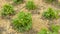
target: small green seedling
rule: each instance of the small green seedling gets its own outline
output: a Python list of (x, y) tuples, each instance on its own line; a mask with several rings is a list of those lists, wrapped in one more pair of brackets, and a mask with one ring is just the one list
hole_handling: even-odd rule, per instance
[(37, 8), (33, 1), (28, 1), (26, 4), (26, 8), (29, 10), (33, 10)]
[(41, 31), (37, 34), (51, 34), (53, 33), (48, 30), (46, 29), (41, 29)]
[(38, 34), (47, 34), (47, 30), (46, 29), (42, 29)]
[(29, 30), (32, 26), (32, 18), (30, 13), (24, 12), (19, 12), (17, 16), (17, 18), (13, 19), (12, 22), (14, 29), (18, 30), (20, 32), (24, 32)]
[(43, 17), (47, 18), (48, 19), (55, 19), (59, 18), (58, 12), (57, 11), (52, 9), (53, 8), (48, 8), (48, 10), (47, 11), (43, 13)]
[(58, 32), (59, 29), (60, 31), (60, 26), (56, 25), (51, 25), (51, 28), (53, 32)]
[(7, 4), (5, 5), (4, 5), (1, 12), (1, 16), (4, 17), (10, 16), (15, 14), (15, 12), (12, 5)]
[(13, 2), (17, 4), (22, 3), (23, 3), (24, 0), (13, 0)]

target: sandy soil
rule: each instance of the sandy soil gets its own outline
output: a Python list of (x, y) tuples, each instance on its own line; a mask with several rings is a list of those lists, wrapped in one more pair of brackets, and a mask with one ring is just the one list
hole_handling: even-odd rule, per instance
[[(31, 12), (32, 14), (32, 19), (33, 23), (32, 28), (31, 30), (23, 33), (20, 33), (13, 29), (12, 30), (12, 25), (11, 27), (10, 23), (11, 25), (10, 20), (6, 19), (2, 19), (0, 16), (0, 30), (1, 34), (37, 34), (37, 32), (39, 32), (41, 28), (45, 28), (43, 27), (47, 28), (48, 26), (49, 20), (44, 19), (42, 18), (42, 14), (44, 11), (42, 10), (45, 10), (49, 7), (51, 7), (55, 9), (59, 9), (60, 11), (60, 8), (56, 6), (51, 4), (47, 4), (44, 2), (42, 1), (44, 0), (34, 0), (35, 4), (39, 7), (38, 8), (37, 10), (29, 11), (26, 9), (25, 10), (25, 6), (24, 8), (26, 2), (28, 1), (26, 0), (25, 1), (23, 4), (15, 5), (12, 0), (0, 0), (0, 10), (4, 4), (9, 3), (13, 5), (14, 5), (14, 9), (16, 10), (17, 14), (18, 12), (23, 10), (24, 11)], [(60, 23), (60, 19), (55, 20), (51, 21), (54, 23), (59, 23), (60, 25), (59, 21)]]

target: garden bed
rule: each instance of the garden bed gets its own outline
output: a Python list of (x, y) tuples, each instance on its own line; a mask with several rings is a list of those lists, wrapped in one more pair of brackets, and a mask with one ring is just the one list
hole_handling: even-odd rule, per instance
[[(14, 9), (16, 13), (16, 14), (12, 16), (8, 19), (5, 19), (1, 18), (1, 15), (0, 18), (0, 30), (1, 34), (38, 34), (36, 33), (40, 32), (41, 28), (45, 28), (48, 29), (49, 27), (49, 23), (51, 22), (52, 23), (53, 21), (53, 24), (60, 25), (60, 18), (52, 20), (45, 19), (42, 15), (44, 11), (48, 9), (50, 7), (57, 10), (60, 10), (60, 7), (56, 4), (52, 3), (54, 4), (48, 3), (46, 3), (42, 0), (34, 0), (32, 1), (36, 4), (34, 5), (37, 5), (38, 8), (35, 10), (30, 10), (26, 9), (25, 5), (27, 2), (27, 0), (24, 0), (24, 2), (20, 4), (16, 4), (11, 0), (0, 0), (0, 10), (1, 10), (4, 4), (8, 3), (12, 5), (13, 5)], [(28, 12), (32, 14), (32, 28), (28, 31), (22, 32), (24, 33), (19, 32), (13, 28), (11, 23), (11, 19), (15, 18), (16, 16), (19, 12), (20, 11)], [(0, 14), (1, 14), (1, 13), (0, 12)]]

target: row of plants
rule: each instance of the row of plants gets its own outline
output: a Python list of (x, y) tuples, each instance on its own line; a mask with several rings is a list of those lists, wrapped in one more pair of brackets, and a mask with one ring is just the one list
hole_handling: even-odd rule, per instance
[[(11, 21), (14, 29), (15, 29), (20, 32), (22, 32), (30, 30), (32, 27), (32, 15), (30, 13), (22, 11), (23, 12), (20, 12), (18, 13), (16, 18), (12, 19), (12, 21)], [(6, 18), (16, 14), (16, 11), (15, 11), (13, 6), (9, 4), (5, 4), (2, 8), (1, 15), (3, 18)], [(27, 8), (25, 9), (32, 10), (36, 9), (36, 7), (33, 1), (29, 1), (27, 2), (25, 7)], [(18, 4), (23, 2), (25, 0), (13, 0), (14, 2), (14, 3)]]
[(52, 25), (51, 24), (50, 29), (42, 28), (39, 33), (38, 31), (38, 34), (59, 34), (60, 26), (58, 25)]
[[(59, 0), (42, 0), (48, 3), (59, 2)], [(13, 0), (14, 3), (19, 4), (24, 2), (24, 0)]]
[[(12, 21), (12, 22), (14, 29), (15, 29), (21, 32), (28, 30), (32, 27), (32, 17), (30, 16), (33, 16), (29, 13), (22, 11), (23, 12), (19, 12), (16, 19), (15, 17)], [(53, 8), (48, 8), (48, 10), (45, 10), (47, 11), (43, 13), (43, 17), (47, 18), (48, 19), (54, 19), (57, 18), (55, 19), (59, 18), (58, 12), (57, 11), (52, 9)], [(12, 6), (7, 4), (8, 5), (4, 5), (4, 7), (3, 7), (1, 15), (4, 17), (9, 16), (15, 14), (15, 12)]]
[[(37, 7), (34, 3), (33, 1), (30, 1), (26, 2), (26, 7), (25, 5), (26, 9), (31, 10), (33, 10), (37, 8)], [(24, 2), (24, 0), (13, 0), (14, 3), (19, 4)]]
[[(19, 4), (24, 2), (24, 0), (13, 0), (14, 3)], [(58, 0), (42, 0), (49, 3), (54, 3), (52, 2), (60, 1)]]
[[(8, 17), (12, 15), (16, 14), (16, 11), (15, 11), (13, 6), (9, 4), (5, 4), (2, 9), (1, 16), (3, 17), (5, 17), (3, 16)], [(25, 7), (27, 8), (25, 9), (32, 10), (33, 10), (37, 8), (33, 1), (29, 1), (27, 2)], [(23, 0), (14, 0), (15, 3), (19, 3), (23, 2)]]
[[(21, 32), (26, 31), (28, 31), (32, 26), (32, 15), (29, 13), (25, 12), (21, 11), (23, 12), (19, 12), (17, 15), (17, 17), (12, 20), (12, 22), (14, 29), (15, 29)], [(54, 19), (57, 18), (55, 19), (59, 18), (58, 12), (57, 11), (52, 9), (53, 8), (48, 8), (48, 10), (45, 10), (47, 11), (43, 13), (43, 17), (47, 18), (48, 19)], [(3, 11), (2, 12), (2, 16), (6, 17), (6, 16), (10, 15), (15, 14), (14, 10), (11, 5), (4, 5)], [(11, 9), (12, 9), (12, 10), (11, 11)]]
[[(12, 20), (12, 24), (14, 29), (20, 32), (24, 32), (30, 30), (32, 27), (32, 17), (31, 13), (26, 12), (22, 11), (23, 12), (20, 11), (17, 15), (17, 17), (13, 19)], [(8, 17), (12, 15), (16, 14), (16, 11), (15, 11), (13, 6), (9, 4), (7, 4), (3, 6), (1, 14), (2, 17)], [(49, 9), (45, 11), (47, 12), (44, 12), (42, 16), (45, 18), (49, 19), (53, 19), (57, 18), (55, 19), (59, 18), (58, 11), (51, 9), (53, 8), (47, 8)], [(33, 10), (37, 8), (35, 4), (31, 1), (28, 1), (26, 4), (26, 8), (29, 10)], [(14, 0), (14, 2), (18, 4), (24, 1), (22, 0)], [(55, 28), (56, 28), (56, 27), (55, 26)], [(54, 28), (53, 27), (53, 29), (54, 29)], [(45, 31), (44, 30), (44, 32), (45, 32)]]
[[(7, 16), (7, 17), (16, 13), (16, 11), (15, 11), (13, 6), (9, 4), (7, 4), (3, 6), (1, 14), (3, 15), (1, 16)], [(37, 7), (34, 3), (33, 1), (29, 1), (27, 2), (25, 7), (27, 8), (25, 9), (32, 10), (33, 10), (37, 8)], [(20, 3), (24, 1), (22, 0), (14, 0), (15, 3), (19, 3), (20, 1)], [(49, 9), (50, 10), (53, 12), (55, 12), (53, 10)], [(48, 17), (46, 15), (48, 14), (46, 14), (45, 17)], [(43, 13), (45, 14), (46, 13), (48, 12)], [(55, 18), (57, 18), (56, 16)], [(51, 1), (52, 1), (53, 0), (51, 0)], [(49, 12), (50, 12), (50, 11), (49, 10)], [(50, 17), (49, 16), (49, 18), (50, 18)], [(53, 18), (53, 17), (52, 16), (52, 18)]]

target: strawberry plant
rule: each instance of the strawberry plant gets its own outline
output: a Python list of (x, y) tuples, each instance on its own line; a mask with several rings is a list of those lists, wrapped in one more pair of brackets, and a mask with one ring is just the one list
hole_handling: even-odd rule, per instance
[(33, 1), (28, 1), (26, 4), (26, 8), (29, 10), (33, 10), (37, 8)]
[(14, 2), (14, 3), (18, 4), (23, 2), (25, 0), (13, 0)]
[(19, 13), (18, 14), (16, 19), (15, 17), (12, 21), (12, 22), (14, 29), (18, 30), (20, 32), (28, 31), (32, 26), (32, 18), (30, 13), (21, 12)]
[(15, 12), (12, 5), (7, 4), (3, 6), (1, 14), (3, 17), (11, 16), (11, 15), (15, 14)]
[(44, 17), (48, 19), (52, 19), (57, 18), (55, 19), (59, 18), (58, 13), (57, 11), (52, 9), (53, 8), (49, 8), (46, 12), (43, 13), (43, 17)]

